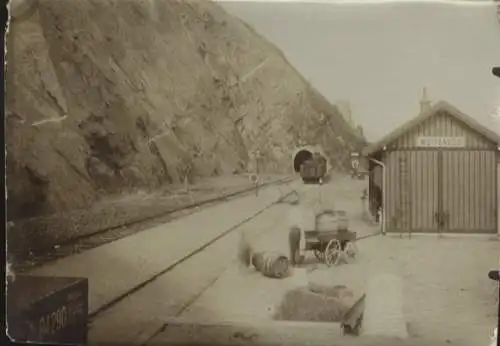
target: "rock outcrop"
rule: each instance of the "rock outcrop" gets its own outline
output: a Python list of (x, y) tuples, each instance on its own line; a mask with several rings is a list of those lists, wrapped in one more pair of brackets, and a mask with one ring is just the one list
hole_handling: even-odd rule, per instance
[(261, 152), (261, 170), (269, 172), (291, 171), (290, 153), (302, 142), (321, 145), (332, 160), (342, 160), (342, 153), (365, 142), (344, 120), (338, 110), (313, 89), (287, 61), (281, 52), (239, 19), (232, 17), (211, 1), (167, 0), (133, 1), (101, 0), (13, 0), (7, 43), (6, 100), (8, 219), (16, 219), (86, 207), (103, 196), (136, 188), (154, 188), (189, 178), (254, 170), (253, 152)]

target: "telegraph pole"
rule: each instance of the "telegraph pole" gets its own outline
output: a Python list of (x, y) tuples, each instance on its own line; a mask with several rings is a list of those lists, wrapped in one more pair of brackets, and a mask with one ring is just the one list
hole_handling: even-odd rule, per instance
[(256, 196), (258, 196), (259, 188), (259, 166), (259, 162), (261, 154), (259, 150), (256, 150), (255, 153), (255, 165), (256, 169), (255, 184), (255, 192)]

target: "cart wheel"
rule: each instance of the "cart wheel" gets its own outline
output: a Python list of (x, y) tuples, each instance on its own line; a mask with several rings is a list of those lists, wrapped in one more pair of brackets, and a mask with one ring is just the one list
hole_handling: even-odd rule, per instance
[(301, 236), (300, 229), (296, 228), (292, 228), (289, 233), (290, 258), (291, 263), (292, 265), (293, 266), (302, 262), (302, 256), (300, 256), (300, 242)]
[(291, 254), (291, 261), (292, 266), (295, 266), (301, 264), (301, 257), (299, 251), (295, 251), (295, 252)]
[(315, 256), (319, 261), (324, 262), (325, 260), (325, 253), (323, 251), (316, 249), (313, 250)]
[(343, 334), (346, 335), (352, 334), (352, 330), (351, 326), (347, 325), (344, 325), (343, 328)]
[(325, 250), (324, 254), (325, 258), (325, 262), (328, 266), (337, 265), (337, 261), (339, 257), (341, 250), (341, 245), (339, 241), (335, 239), (329, 242)]
[(291, 254), (291, 261), (290, 261), (293, 266), (302, 264), (305, 258), (300, 254), (300, 250), (298, 248), (293, 252)]

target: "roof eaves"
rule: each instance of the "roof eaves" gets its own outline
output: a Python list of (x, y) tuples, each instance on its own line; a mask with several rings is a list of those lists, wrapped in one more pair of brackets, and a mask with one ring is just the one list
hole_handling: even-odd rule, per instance
[(467, 115), (449, 103), (445, 103), (442, 110), (447, 111), (450, 115), (454, 116), (459, 120), (466, 124), (473, 130), (479, 133), (488, 139), (496, 144), (500, 144), (500, 136), (483, 125), (475, 119)]
[(403, 134), (427, 119), (444, 106), (443, 101), (439, 101), (427, 111), (411, 119), (405, 123), (401, 125), (378, 141), (367, 147), (363, 151), (363, 155), (367, 156), (371, 155), (383, 149), (383, 147), (395, 140)]
[(382, 150), (385, 146), (416, 126), (435, 114), (440, 111), (444, 111), (455, 117), (491, 141), (497, 144), (500, 144), (500, 136), (487, 128), (449, 103), (443, 100), (439, 101), (432, 107), (427, 112), (423, 113), (397, 128), (381, 139), (365, 148), (362, 152), (364, 156), (369, 156)]

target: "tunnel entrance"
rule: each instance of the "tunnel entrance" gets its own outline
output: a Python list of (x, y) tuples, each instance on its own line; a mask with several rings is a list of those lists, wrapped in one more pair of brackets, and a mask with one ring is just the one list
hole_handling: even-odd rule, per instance
[(309, 150), (304, 150), (306, 149), (302, 150), (301, 150), (295, 155), (293, 163), (295, 173), (300, 171), (300, 166), (306, 161), (310, 159), (312, 159), (313, 155)]

